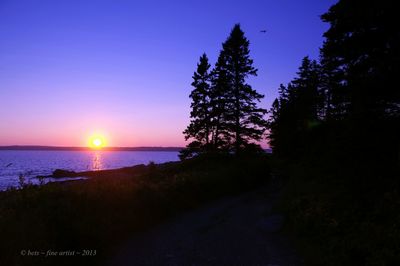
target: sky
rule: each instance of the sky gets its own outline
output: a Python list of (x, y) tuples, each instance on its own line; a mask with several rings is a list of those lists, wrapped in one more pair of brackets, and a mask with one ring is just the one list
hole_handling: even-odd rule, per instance
[(279, 84), (289, 82), (295, 75), (302, 58), (307, 55), (317, 60), (323, 40), (322, 34), (328, 29), (328, 25), (320, 20), (320, 16), (337, 1), (331, 0), (278, 1), (270, 0), (259, 1), (249, 0), (158, 1), (98, 0), (94, 1), (76, 0), (41, 1), (29, 0), (0, 0), (0, 145), (27, 145), (86, 146), (89, 138), (94, 135), (102, 135), (109, 146), (184, 146), (185, 142), (182, 132), (189, 123), (190, 97), (192, 77), (201, 54), (205, 52), (213, 65), (221, 48), (235, 23), (239, 23), (250, 42), (251, 55), (259, 75), (249, 80), (254, 89), (266, 96), (259, 105), (268, 109), (276, 97)]

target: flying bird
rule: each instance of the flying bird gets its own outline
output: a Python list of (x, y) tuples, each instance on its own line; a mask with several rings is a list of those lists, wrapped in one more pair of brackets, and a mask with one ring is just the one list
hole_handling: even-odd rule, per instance
[(262, 30), (259, 32), (264, 33), (268, 32), (266, 31), (268, 30)]
[(10, 163), (5, 166), (6, 168), (12, 165), (14, 163)]

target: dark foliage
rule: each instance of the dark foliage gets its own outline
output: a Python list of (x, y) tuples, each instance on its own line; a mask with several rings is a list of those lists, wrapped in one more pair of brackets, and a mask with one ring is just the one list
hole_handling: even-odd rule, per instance
[(341, 0), (322, 16), (323, 21), (330, 23), (330, 28), (324, 35), (326, 39), (321, 50), (320, 62), (312, 61), (305, 57), (296, 78), (286, 86), (281, 86), (279, 94), (270, 111), (269, 127), (271, 144), (275, 155), (285, 166), (281, 170), (292, 177), (288, 186), (287, 198), (284, 204), (289, 214), (289, 224), (310, 246), (310, 264), (323, 265), (396, 265), (400, 263), (400, 245), (396, 239), (400, 239), (399, 226), (398, 204), (400, 185), (400, 92), (396, 81), (400, 65), (400, 31), (396, 24), (395, 1), (379, 1), (365, 2)]
[(316, 61), (310, 59), (305, 57), (295, 79), (285, 87), (284, 84), (280, 86), (279, 91), (280, 97), (274, 101), (272, 108), (270, 111), (271, 115), (269, 120), (270, 136), (270, 145), (274, 148), (274, 154), (281, 154), (285, 156), (301, 156), (303, 151), (306, 149), (308, 134), (320, 125), (324, 115), (323, 98), (320, 89), (321, 80), (320, 75), (320, 68)]

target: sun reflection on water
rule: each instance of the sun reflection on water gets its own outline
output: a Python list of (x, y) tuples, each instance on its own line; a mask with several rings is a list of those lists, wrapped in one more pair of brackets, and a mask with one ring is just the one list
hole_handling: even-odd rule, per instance
[(101, 170), (103, 169), (103, 165), (101, 153), (100, 151), (95, 151), (93, 154), (92, 169), (95, 170)]

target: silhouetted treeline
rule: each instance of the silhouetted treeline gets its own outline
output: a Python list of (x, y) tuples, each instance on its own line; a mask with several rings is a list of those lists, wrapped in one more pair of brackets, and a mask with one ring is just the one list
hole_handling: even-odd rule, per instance
[(271, 144), (275, 154), (290, 158), (297, 158), (307, 155), (317, 155), (329, 153), (340, 157), (363, 160), (372, 153), (378, 153), (381, 160), (392, 164), (399, 162), (400, 90), (397, 80), (399, 72), (400, 59), (399, 30), (395, 22), (394, 4), (389, 1), (381, 1), (369, 4), (362, 4), (355, 1), (341, 1), (332, 7), (322, 17), (323, 21), (330, 23), (330, 28), (324, 35), (325, 39), (318, 62), (304, 57), (295, 79), (285, 86), (281, 85), (279, 95), (270, 111), (271, 116), (269, 122)]
[(397, 9), (394, 1), (357, 1), (341, 0), (329, 9), (321, 18), (330, 24), (318, 60), (304, 57), (296, 77), (289, 84), (280, 86), (278, 99), (274, 100), (269, 119), (269, 136), (275, 158), (282, 174), (289, 177), (283, 204), (287, 217), (287, 226), (303, 240), (301, 246), (305, 256), (305, 265), (400, 265), (400, 230), (400, 216), (399, 212), (400, 192), (400, 94), (398, 79), (400, 72), (400, 31), (397, 25)]
[(257, 75), (257, 69), (253, 67), (253, 61), (249, 55), (249, 42), (238, 24), (236, 24), (227, 39), (223, 44), (217, 62), (212, 70), (205, 53), (201, 57), (193, 77), (192, 85), (194, 88), (190, 95), (192, 101), (191, 122), (184, 132), (186, 140), (191, 139), (193, 140), (181, 154), (181, 158), (189, 158), (204, 152), (225, 151), (239, 153), (243, 151), (250, 151), (254, 152), (261, 151), (260, 145), (255, 144), (263, 138), (266, 127), (264, 116), (267, 111), (256, 105), (264, 96), (255, 91), (246, 81), (248, 77)]

